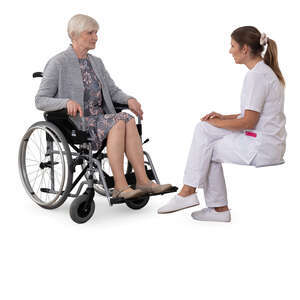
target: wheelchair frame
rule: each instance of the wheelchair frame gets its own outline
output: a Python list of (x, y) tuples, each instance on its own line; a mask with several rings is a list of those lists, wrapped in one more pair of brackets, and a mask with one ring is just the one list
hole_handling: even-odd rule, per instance
[[(139, 209), (145, 206), (149, 202), (149, 197), (162, 194), (176, 192), (178, 188), (173, 185), (167, 192), (156, 194), (147, 194), (135, 199), (112, 198), (112, 189), (114, 185), (114, 179), (103, 169), (102, 164), (104, 161), (108, 160), (107, 155), (103, 151), (106, 146), (106, 139), (103, 143), (102, 147), (97, 152), (93, 153), (91, 142), (91, 138), (86, 130), (79, 130), (70, 118), (68, 117), (66, 109), (44, 113), (45, 122), (37, 122), (30, 127), (25, 134), (21, 142), (19, 153), (19, 169), (23, 185), (31, 198), (39, 205), (44, 208), (51, 209), (56, 208), (62, 205), (68, 197), (76, 198), (72, 203), (70, 207), (70, 214), (72, 219), (77, 223), (83, 223), (87, 221), (92, 217), (95, 208), (94, 197), (95, 190), (101, 195), (106, 197), (110, 206), (117, 204), (126, 203), (127, 206), (133, 209)], [(46, 146), (42, 154), (40, 152), (40, 160), (36, 163), (38, 170), (45, 173), (44, 169), (49, 170), (49, 183), (50, 187), (42, 187), (43, 176), (36, 192), (29, 182), (26, 161), (27, 145), (35, 130), (44, 131), (46, 142)], [(145, 159), (144, 163), (146, 172), (149, 179), (154, 180), (159, 184), (160, 182), (154, 166), (150, 156), (146, 151), (143, 151)], [(67, 170), (67, 181), (65, 181), (65, 173), (59, 190), (55, 190), (55, 175), (60, 173), (55, 169), (59, 162), (54, 159), (55, 155), (61, 158), (62, 172)], [(136, 183), (135, 175), (129, 160), (128, 162), (125, 177), (129, 185), (134, 188)], [(37, 193), (55, 194), (56, 198), (48, 203), (44, 203), (38, 200)], [(116, 113), (128, 108), (127, 105), (114, 103)], [(80, 174), (73, 180), (73, 175), (78, 165), (82, 167)], [(139, 134), (142, 140), (142, 125), (139, 117), (137, 127)], [(85, 175), (86, 180), (81, 181), (75, 194), (71, 192)], [(34, 72), (33, 77), (42, 77), (42, 72)], [(80, 195), (84, 185), (88, 185), (86, 191)], [(40, 132), (39, 140), (42, 146), (44, 146), (42, 137)], [(142, 144), (147, 143), (150, 139), (146, 139)], [(97, 180), (95, 174), (100, 174)]]

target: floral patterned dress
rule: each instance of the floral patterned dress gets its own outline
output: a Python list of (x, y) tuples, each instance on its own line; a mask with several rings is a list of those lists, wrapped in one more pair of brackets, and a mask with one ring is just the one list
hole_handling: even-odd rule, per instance
[(89, 133), (92, 138), (92, 149), (96, 150), (100, 149), (104, 139), (106, 138), (110, 130), (119, 120), (123, 120), (127, 123), (130, 119), (134, 118), (129, 114), (124, 112), (109, 114), (105, 114), (102, 105), (103, 97), (102, 99), (101, 83), (97, 77), (91, 65), (90, 61), (86, 58), (82, 59), (79, 59), (79, 63), (83, 80), (84, 90), (84, 113), (86, 124), (87, 129)]

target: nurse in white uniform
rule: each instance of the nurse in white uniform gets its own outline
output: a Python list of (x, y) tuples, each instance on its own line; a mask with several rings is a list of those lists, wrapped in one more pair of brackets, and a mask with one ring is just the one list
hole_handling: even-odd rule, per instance
[(203, 188), (207, 208), (191, 213), (194, 219), (202, 221), (219, 221), (228, 222), (232, 219), (228, 208), (226, 187), (221, 163), (233, 163), (258, 167), (279, 164), (283, 162), (283, 156), (285, 152), (285, 142), (286, 138), (284, 108), (284, 88), (285, 82), (278, 64), (276, 43), (252, 26), (245, 26), (236, 29), (231, 36), (231, 45), (230, 52), (237, 64), (244, 64), (249, 70), (244, 80), (241, 97), (241, 114), (223, 115), (213, 112), (204, 116), (196, 126), (187, 162), (183, 181), (184, 185), (179, 193), (175, 196), (165, 205), (159, 209), (157, 213), (170, 213), (200, 204), (196, 192), (196, 188)]

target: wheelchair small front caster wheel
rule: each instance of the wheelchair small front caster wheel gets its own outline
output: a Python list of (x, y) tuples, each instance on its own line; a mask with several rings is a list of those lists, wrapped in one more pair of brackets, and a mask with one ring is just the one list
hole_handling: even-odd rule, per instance
[(85, 193), (77, 198), (71, 203), (70, 210), (70, 216), (73, 221), (79, 224), (87, 222), (93, 215), (95, 210), (95, 203), (93, 199), (89, 201), (89, 198)]
[(126, 205), (130, 208), (135, 210), (143, 208), (148, 203), (149, 199), (149, 195), (144, 195), (146, 196), (143, 196), (133, 200), (134, 199), (127, 199), (126, 201)]

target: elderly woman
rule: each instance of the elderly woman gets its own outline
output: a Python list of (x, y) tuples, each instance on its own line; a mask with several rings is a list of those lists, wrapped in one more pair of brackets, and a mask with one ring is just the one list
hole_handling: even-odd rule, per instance
[[(115, 185), (113, 197), (134, 198), (146, 193), (152, 192), (157, 193), (165, 191), (170, 188), (171, 184), (160, 185), (150, 181), (145, 172), (142, 144), (136, 127), (135, 120), (131, 115), (124, 112), (116, 113), (112, 102), (128, 104), (130, 110), (142, 119), (143, 113), (140, 103), (134, 98), (125, 94), (122, 90), (117, 87), (106, 70), (101, 59), (88, 53), (88, 51), (95, 48), (98, 39), (97, 34), (99, 27), (98, 23), (91, 17), (79, 14), (72, 17), (68, 24), (68, 34), (72, 43), (67, 50), (51, 58), (45, 68), (42, 81), (36, 97), (36, 107), (41, 110), (52, 111), (66, 108), (68, 113), (77, 126), (81, 127), (81, 117), (85, 118), (88, 130), (93, 140), (92, 144), (93, 150), (99, 149), (104, 139), (107, 138), (107, 153), (114, 178)], [(136, 177), (136, 189), (134, 190), (129, 187), (124, 174), (123, 168), (124, 152), (134, 169)]]

